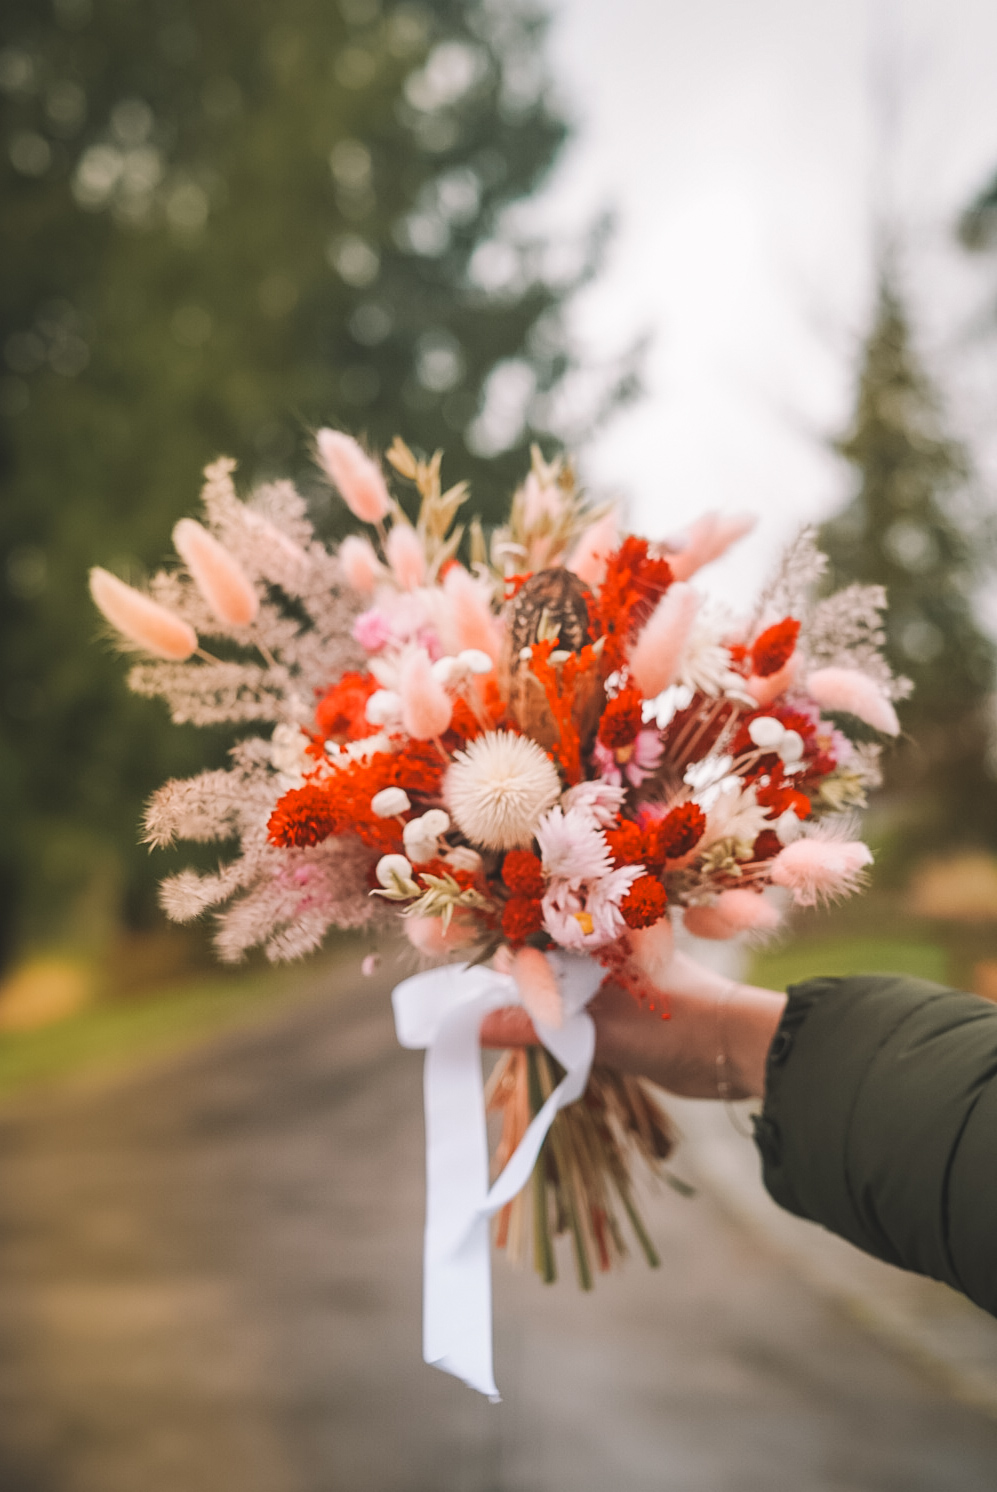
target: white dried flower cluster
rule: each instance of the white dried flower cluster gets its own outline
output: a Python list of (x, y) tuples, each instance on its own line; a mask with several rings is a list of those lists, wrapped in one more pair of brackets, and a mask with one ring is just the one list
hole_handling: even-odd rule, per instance
[(504, 731), (490, 731), (476, 738), (464, 752), (457, 752), (445, 778), (444, 795), (456, 823), (470, 841), (487, 849), (504, 850), (530, 846), (541, 815), (556, 802), (562, 791), (557, 770), (543, 748), (528, 737)]

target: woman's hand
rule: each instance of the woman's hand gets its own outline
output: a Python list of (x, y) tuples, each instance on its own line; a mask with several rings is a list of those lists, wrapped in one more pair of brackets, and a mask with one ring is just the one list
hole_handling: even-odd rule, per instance
[[(613, 983), (605, 985), (588, 1006), (596, 1027), (596, 1062), (624, 1072), (642, 1076), (681, 1096), (705, 1098), (763, 1096), (765, 1060), (785, 1003), (785, 995), (732, 981), (702, 966), (684, 954), (676, 953), (669, 966), (667, 984), (653, 1010)], [(501, 1047), (534, 1044), (538, 1039), (529, 1017), (521, 1007), (510, 1007), (491, 1013), (482, 1024), (482, 1046)]]

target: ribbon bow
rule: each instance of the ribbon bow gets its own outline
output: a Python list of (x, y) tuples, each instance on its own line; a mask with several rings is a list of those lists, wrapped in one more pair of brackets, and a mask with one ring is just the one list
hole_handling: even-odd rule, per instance
[(497, 1181), (488, 1189), (488, 1153), (479, 1034), (483, 1016), (501, 1007), (522, 1004), (513, 978), (482, 966), (448, 965), (409, 978), (396, 987), (392, 996), (397, 1035), (402, 1047), (426, 1050), (424, 1093), (426, 1128), (427, 1199), (424, 1256), (423, 1360), (461, 1379), (496, 1403), (500, 1400), (493, 1373), (489, 1219), (521, 1190), (528, 1180), (557, 1111), (582, 1096), (588, 1080), (595, 1047), (594, 1024), (584, 1009), (602, 983), (604, 970), (588, 957), (557, 952), (547, 955), (557, 975), (565, 1016), (559, 1030), (534, 1021), (540, 1040), (567, 1072), (536, 1115)]

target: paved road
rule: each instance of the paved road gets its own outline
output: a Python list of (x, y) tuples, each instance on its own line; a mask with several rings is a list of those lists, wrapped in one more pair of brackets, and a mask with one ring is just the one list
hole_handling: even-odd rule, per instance
[(554, 1289), (497, 1266), (497, 1365), (505, 1403), (492, 1407), (419, 1361), (419, 1292), (422, 1166), (420, 1059), (395, 1047), (383, 988), (342, 976), (341, 987), (128, 1080), (24, 1102), (0, 1112), (0, 1492), (523, 1492), (992, 1492), (997, 1485), (997, 1422), (949, 1399), (901, 1357), (890, 1354), (704, 1194), (689, 1202), (666, 1190), (651, 1210), (664, 1268), (652, 1275), (638, 1262), (584, 1299), (569, 1280)]

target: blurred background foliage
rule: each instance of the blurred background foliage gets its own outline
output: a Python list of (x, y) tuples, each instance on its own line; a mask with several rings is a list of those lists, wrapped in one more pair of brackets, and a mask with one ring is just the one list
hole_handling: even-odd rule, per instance
[(0, 444), (3, 656), (0, 662), (0, 963), (33, 946), (100, 947), (116, 929), (156, 925), (154, 886), (164, 867), (135, 843), (142, 801), (166, 775), (188, 773), (224, 750), (224, 740), (167, 726), (160, 708), (127, 696), (120, 661), (99, 645), (85, 574), (96, 561), (135, 581), (162, 559), (174, 520), (195, 508), (201, 468), (220, 452), (238, 458), (242, 483), (293, 473), (308, 493), (319, 525), (334, 532), (337, 517), (309, 462), (309, 431), (321, 423), (344, 427), (384, 447), (397, 430), (419, 449), (448, 448), (451, 474), (471, 478), (475, 507), (491, 518), (527, 468), (530, 441), (576, 443), (636, 387), (637, 350), (609, 368), (581, 370), (564, 328), (561, 308), (596, 269), (608, 225), (599, 221), (557, 243), (537, 238), (511, 210), (541, 186), (568, 133), (545, 70), (543, 20), (514, 2), (334, 0), (8, 0), (0, 20), (3, 227), (0, 231)]

